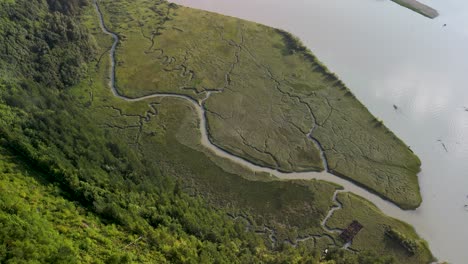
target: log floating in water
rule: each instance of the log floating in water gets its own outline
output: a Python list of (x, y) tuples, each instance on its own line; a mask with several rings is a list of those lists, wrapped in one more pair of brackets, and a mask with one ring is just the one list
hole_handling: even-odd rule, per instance
[(414, 11), (429, 18), (433, 19), (439, 15), (438, 11), (430, 7), (415, 0), (391, 0), (394, 2), (398, 4)]

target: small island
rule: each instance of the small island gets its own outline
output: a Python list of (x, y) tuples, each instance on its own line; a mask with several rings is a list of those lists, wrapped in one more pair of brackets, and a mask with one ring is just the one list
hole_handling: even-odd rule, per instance
[(436, 18), (439, 14), (438, 11), (426, 5), (415, 0), (391, 0), (394, 2), (398, 4), (414, 11), (422, 15), (432, 19)]

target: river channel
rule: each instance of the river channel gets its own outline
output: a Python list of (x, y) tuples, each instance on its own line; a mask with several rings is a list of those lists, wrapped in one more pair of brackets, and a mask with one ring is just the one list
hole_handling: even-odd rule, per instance
[(300, 179), (316, 178), (331, 181), (344, 186), (346, 190), (360, 195), (374, 203), (387, 214), (412, 224), (420, 235), (429, 242), (432, 251), (439, 259), (462, 264), (468, 260), (468, 177), (468, 2), (453, 0), (427, 0), (423, 2), (439, 10), (440, 17), (431, 20), (386, 0), (212, 0), (175, 0), (180, 4), (246, 19), (287, 30), (298, 36), (329, 68), (336, 73), (368, 108), (412, 148), (422, 161), (422, 171), (419, 176), (423, 200), (421, 207), (414, 211), (404, 211), (355, 185), (326, 173), (299, 173), (283, 174), (269, 169), (256, 166), (244, 160), (231, 155), (211, 144), (206, 134), (204, 110), (200, 104), (186, 97), (168, 94), (156, 94), (148, 97), (132, 99), (123, 97), (113, 90), (115, 95), (128, 101), (137, 101), (155, 97), (168, 96), (191, 100), (201, 120), (202, 143), (217, 154), (258, 171), (269, 172), (281, 178)]

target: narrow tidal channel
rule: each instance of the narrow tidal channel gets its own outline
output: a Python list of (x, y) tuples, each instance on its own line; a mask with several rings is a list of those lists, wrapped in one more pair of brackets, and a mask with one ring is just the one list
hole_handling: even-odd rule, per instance
[[(187, 96), (178, 94), (166, 93), (156, 93), (142, 97), (134, 98), (127, 97), (119, 93), (115, 85), (115, 74), (116, 70), (115, 55), (117, 45), (119, 41), (119, 37), (108, 29), (104, 23), (104, 19), (97, 0), (94, 0), (94, 6), (99, 17), (100, 27), (105, 34), (112, 36), (114, 41), (110, 50), (110, 59), (111, 63), (110, 70), (110, 80), (109, 85), (114, 96), (128, 102), (135, 102), (158, 98), (163, 98), (168, 97), (180, 99), (190, 102), (198, 116), (201, 136), (201, 144), (218, 156), (229, 160), (235, 163), (250, 169), (255, 172), (260, 172), (267, 173), (278, 178), (286, 180), (294, 180), (298, 179), (307, 180), (316, 179), (331, 182), (342, 186), (343, 190), (336, 191), (333, 196), (333, 201), (336, 206), (332, 207), (321, 223), (324, 230), (330, 233), (337, 232), (338, 230), (331, 229), (326, 226), (326, 222), (332, 215), (334, 211), (341, 209), (341, 205), (336, 199), (336, 195), (340, 192), (351, 192), (360, 196), (372, 202), (383, 212), (389, 216), (397, 218), (403, 214), (407, 214), (410, 212), (402, 210), (394, 204), (389, 202), (357, 185), (349, 181), (334, 175), (326, 171), (318, 172), (299, 172), (285, 173), (269, 168), (256, 165), (244, 159), (234, 155), (220, 148), (211, 142), (208, 133), (205, 110), (203, 106), (203, 101), (197, 101)], [(323, 154), (322, 159), (326, 168), (329, 167)]]

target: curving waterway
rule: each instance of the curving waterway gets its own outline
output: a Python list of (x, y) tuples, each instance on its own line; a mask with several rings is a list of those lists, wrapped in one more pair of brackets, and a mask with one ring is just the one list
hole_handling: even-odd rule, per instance
[[(386, 125), (410, 145), (421, 158), (423, 163), (423, 171), (419, 177), (424, 201), (422, 207), (415, 211), (405, 211), (374, 194), (348, 181), (326, 172), (281, 173), (273, 169), (258, 166), (219, 148), (210, 141), (207, 130), (205, 112), (202, 102), (183, 95), (159, 93), (137, 98), (124, 97), (115, 87), (115, 52), (119, 37), (107, 29), (98, 5), (94, 0), (96, 10), (100, 16), (100, 25), (103, 31), (115, 39), (111, 49), (110, 87), (114, 96), (126, 101), (133, 102), (164, 97), (177, 98), (191, 103), (200, 121), (201, 143), (215, 154), (255, 171), (268, 173), (282, 179), (319, 179), (339, 184), (347, 191), (357, 194), (372, 202), (386, 214), (413, 224), (418, 233), (429, 242), (436, 256), (455, 263), (464, 263), (468, 256), (463, 243), (468, 244), (468, 228), (463, 228), (464, 199), (468, 199), (468, 183), (465, 179), (466, 194), (461, 197), (462, 185), (447, 183), (460, 178), (467, 170), (459, 169), (452, 161), (468, 160), (468, 145), (465, 140), (468, 119), (464, 115), (464, 98), (468, 98), (468, 93), (457, 86), (468, 81), (461, 69), (468, 70), (468, 60), (454, 60), (454, 54), (467, 58), (465, 53), (450, 52), (446, 58), (434, 52), (441, 46), (461, 50), (459, 44), (468, 44), (468, 33), (463, 36), (461, 27), (450, 29), (447, 35), (456, 45), (430, 39), (432, 31), (439, 30), (440, 25), (424, 26), (426, 19), (387, 2), (371, 0), (349, 0), (311, 1), (293, 0), (289, 2), (277, 0), (242, 0), (233, 2), (226, 0), (178, 0), (173, 2), (239, 17), (286, 29), (299, 36), (329, 68), (336, 72), (370, 110), (386, 121)], [(444, 9), (435, 4), (428, 3), (442, 11), (441, 19), (457, 22), (460, 17), (446, 18), (443, 13)], [(461, 111), (455, 112), (456, 120), (445, 116), (451, 114), (447, 109), (449, 104)], [(336, 207), (332, 208), (323, 222), (323, 226), (339, 205), (334, 196)], [(435, 66), (436, 60), (447, 63), (445, 71)], [(462, 94), (451, 101), (446, 97), (450, 92)], [(399, 36), (396, 29), (403, 30), (405, 39), (394, 40)], [(455, 135), (443, 130), (439, 126), (451, 128), (456, 131)], [(382, 38), (381, 46), (376, 46), (377, 38)], [(396, 67), (404, 57), (403, 67)], [(439, 122), (433, 128), (432, 118)], [(425, 87), (433, 95), (423, 93)], [(416, 127), (424, 122), (429, 126)], [(350, 17), (354, 10), (358, 17)], [(370, 45), (363, 44), (370, 37)], [(448, 175), (446, 183), (441, 175)], [(415, 29), (421, 25), (422, 33)], [(431, 169), (439, 174), (437, 179)], [(447, 223), (458, 224), (450, 227)], [(440, 132), (435, 137), (433, 131)], [(388, 19), (395, 24), (389, 25)]]
[[(377, 195), (347, 180), (334, 175), (326, 171), (318, 172), (294, 172), (286, 173), (270, 168), (261, 166), (254, 164), (249, 161), (228, 152), (212, 143), (208, 135), (208, 133), (205, 110), (201, 101), (197, 101), (188, 96), (172, 93), (157, 93), (135, 98), (127, 97), (119, 93), (115, 85), (115, 52), (119, 39), (117, 35), (109, 30), (105, 25), (97, 0), (94, 0), (95, 7), (100, 19), (100, 25), (104, 33), (113, 36), (114, 42), (110, 50), (111, 63), (110, 72), (110, 80), (109, 85), (114, 96), (128, 102), (136, 102), (150, 99), (170, 97), (187, 101), (191, 103), (198, 116), (200, 123), (199, 127), (201, 134), (201, 144), (220, 157), (228, 159), (235, 163), (250, 169), (255, 172), (260, 172), (267, 173), (278, 178), (288, 180), (295, 180), (302, 179), (307, 180), (314, 179), (326, 181), (340, 185), (345, 189), (342, 191), (348, 191), (359, 195), (371, 201), (384, 212), (390, 216), (396, 212), (402, 211), (400, 208)], [(340, 204), (336, 199), (336, 192), (333, 198), (336, 204)], [(326, 169), (327, 167), (326, 160), (322, 157)], [(338, 206), (330, 210), (332, 211), (342, 207)], [(331, 216), (330, 214), (325, 218), (327, 219)]]
[(422, 161), (422, 168), (419, 179), (423, 200), (422, 206), (414, 211), (395, 210), (385, 204), (377, 204), (386, 213), (413, 225), (421, 236), (429, 242), (432, 251), (438, 258), (456, 264), (468, 263), (468, 181), (468, 1), (454, 0), (419, 0), (439, 11), (440, 16), (431, 20), (389, 1), (383, 0), (206, 0), (171, 0), (179, 4), (241, 18), (284, 29), (298, 36), (330, 70), (334, 71), (374, 115), (385, 121), (386, 126), (406, 142)]

